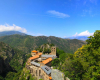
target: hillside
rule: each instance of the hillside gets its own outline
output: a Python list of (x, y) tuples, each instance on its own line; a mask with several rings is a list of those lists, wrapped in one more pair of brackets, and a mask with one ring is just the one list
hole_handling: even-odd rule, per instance
[(36, 36), (38, 37), (33, 36), (25, 35), (27, 36), (15, 35), (9, 35), (11, 36), (6, 36), (0, 37), (0, 41), (2, 41), (8, 44), (13, 47), (23, 51), (26, 53), (30, 53), (31, 51), (32, 50), (43, 44), (48, 43), (52, 43), (56, 45), (59, 49), (63, 50), (67, 53), (73, 53), (84, 44), (86, 44), (86, 42), (80, 40), (74, 39), (72, 40), (68, 39), (64, 39), (52, 36), (48, 37), (44, 36)]
[(4, 32), (0, 32), (0, 37), (3, 36), (11, 35), (18, 34), (24, 36), (27, 34), (17, 31), (2, 31)]
[[(59, 64), (60, 63), (62, 65), (58, 65), (58, 63), (57, 64), (55, 60), (55, 63), (58, 69), (64, 72), (66, 77), (70, 78), (70, 80), (100, 80), (100, 30), (96, 30), (93, 35), (94, 36), (90, 36), (88, 40), (86, 40), (87, 44), (82, 46), (83, 47), (78, 48), (76, 52), (74, 54), (70, 54), (68, 55), (67, 53), (67, 56), (64, 55), (61, 55), (60, 60)], [(64, 56), (65, 56), (65, 60), (64, 57)]]
[(10, 72), (17, 72), (18, 70), (18, 72), (22, 69), (25, 62), (27, 58), (26, 54), (19, 50), (13, 48), (3, 42), (0, 42), (0, 76), (4, 77)]

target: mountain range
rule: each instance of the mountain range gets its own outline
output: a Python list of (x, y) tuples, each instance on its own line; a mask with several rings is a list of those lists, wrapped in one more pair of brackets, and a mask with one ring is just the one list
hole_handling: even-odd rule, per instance
[(63, 50), (67, 53), (73, 53), (84, 44), (86, 44), (86, 42), (84, 41), (79, 40), (75, 39), (63, 39), (58, 37), (50, 36), (49, 37), (43, 36), (36, 36), (24, 35), (24, 36), (19, 34), (15, 34), (13, 35), (9, 35), (0, 37), (0, 41), (2, 41), (8, 44), (13, 47), (18, 49), (21, 50), (26, 53), (30, 53), (31, 51), (32, 50), (37, 48), (37, 47), (42, 45), (43, 44), (47, 43), (51, 43), (55, 44), (58, 48)]
[(79, 48), (83, 45), (87, 43), (84, 41), (79, 40), (75, 39), (63, 39), (58, 37), (50, 36), (49, 37), (43, 36), (31, 36), (20, 32), (14, 31), (7, 31), (9, 32), (5, 31), (7, 32), (0, 32), (0, 80), (19, 80), (19, 77), (24, 77), (22, 76), (24, 75), (20, 76), (21, 72), (24, 66), (27, 59), (28, 58), (32, 55), (30, 54), (33, 49), (37, 49), (40, 46), (47, 43), (54, 44), (57, 48), (58, 50), (58, 47), (61, 51), (62, 50), (66, 52), (65, 54), (68, 53), (72, 53), (72, 54)]
[(3, 36), (11, 35), (18, 34), (24, 36), (27, 34), (23, 33), (22, 33), (18, 31), (2, 31), (4, 32), (0, 32), (0, 37)]
[(86, 36), (72, 36), (74, 37), (69, 37), (64, 39), (74, 39), (83, 40), (84, 41), (88, 39), (88, 37)]

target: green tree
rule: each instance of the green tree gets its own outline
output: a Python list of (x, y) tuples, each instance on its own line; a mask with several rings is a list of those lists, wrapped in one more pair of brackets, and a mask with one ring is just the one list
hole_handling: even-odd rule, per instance
[(57, 68), (60, 63), (60, 60), (57, 58), (52, 61), (52, 66), (53, 66)]
[(100, 80), (100, 30), (97, 30), (92, 37), (91, 35), (87, 41), (87, 44), (82, 46), (83, 47), (79, 48), (74, 54), (72, 59), (71, 56), (69, 56), (66, 58), (64, 63), (61, 67), (61, 69), (65, 74), (67, 76), (72, 80)]
[(91, 47), (95, 48), (96, 50), (99, 46), (100, 48), (100, 30), (96, 30), (93, 35), (94, 36), (87, 37), (90, 38), (86, 40), (87, 44), (91, 44)]
[(56, 54), (58, 58), (62, 53), (66, 53), (64, 51), (59, 49), (60, 48), (56, 48)]
[(4, 80), (5, 79), (1, 76), (0, 75), (0, 80)]
[(8, 74), (7, 74), (5, 79), (8, 80), (13, 80), (15, 73), (16, 72), (8, 72)]
[(67, 57), (67, 54), (65, 53), (61, 53), (59, 57), (61, 62), (63, 63), (64, 62), (66, 57)]
[(52, 51), (49, 49), (44, 48), (43, 54), (44, 53), (50, 53)]

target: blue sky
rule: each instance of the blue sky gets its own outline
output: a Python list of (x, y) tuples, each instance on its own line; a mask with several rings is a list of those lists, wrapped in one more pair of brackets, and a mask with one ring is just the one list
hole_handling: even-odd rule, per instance
[(0, 3), (0, 31), (9, 31), (14, 30), (26, 33), (27, 34), (35, 36), (45, 35), (46, 36), (53, 36), (60, 37), (65, 38), (63, 37), (80, 36), (88, 36), (93, 35), (93, 34), (95, 31), (100, 29), (100, 0), (1, 0)]

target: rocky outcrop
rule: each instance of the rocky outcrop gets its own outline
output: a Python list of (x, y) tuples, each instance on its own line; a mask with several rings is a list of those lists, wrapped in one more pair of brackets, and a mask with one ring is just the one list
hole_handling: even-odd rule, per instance
[(56, 69), (52, 69), (51, 73), (52, 79), (53, 80), (65, 80), (65, 76), (64, 73), (63, 73), (60, 71)]
[(67, 77), (65, 77), (64, 73), (63, 73), (57, 69), (52, 69), (51, 73), (52, 79), (53, 80), (71, 80)]

